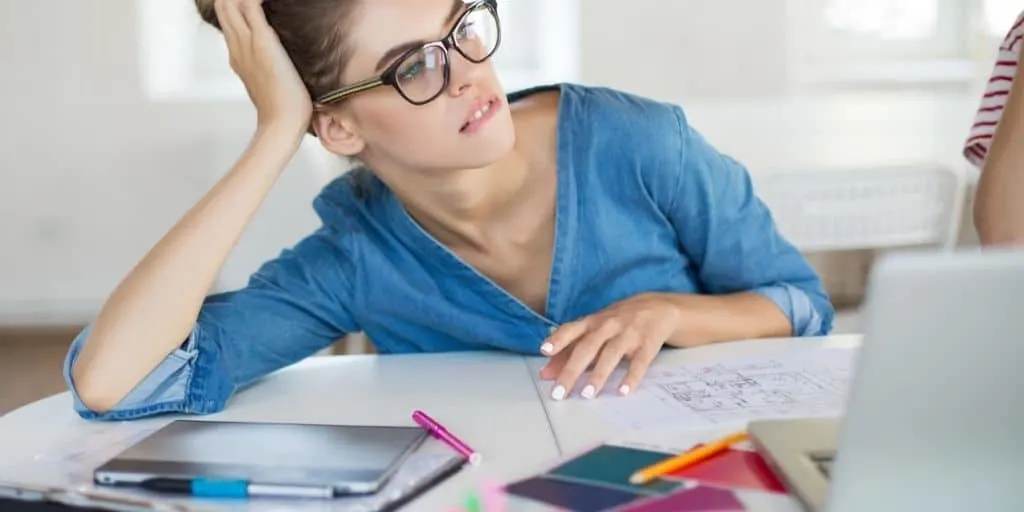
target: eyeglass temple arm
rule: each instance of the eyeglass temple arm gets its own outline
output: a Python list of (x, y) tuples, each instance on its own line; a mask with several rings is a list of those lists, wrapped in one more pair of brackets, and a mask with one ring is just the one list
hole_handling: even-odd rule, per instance
[(350, 95), (380, 86), (384, 84), (382, 78), (369, 78), (350, 85), (327, 93), (318, 98), (317, 102), (323, 104), (333, 103), (341, 100)]

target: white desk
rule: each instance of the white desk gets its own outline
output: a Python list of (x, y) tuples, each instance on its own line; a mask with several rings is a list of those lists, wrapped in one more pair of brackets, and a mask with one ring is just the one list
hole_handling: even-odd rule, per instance
[[(728, 433), (720, 430), (679, 432), (672, 430), (661, 434), (646, 432), (641, 435), (618, 431), (590, 408), (586, 402), (579, 399), (556, 401), (550, 400), (550, 383), (539, 382), (538, 389), (550, 422), (552, 431), (561, 452), (566, 455), (578, 453), (604, 441), (651, 444), (682, 451), (698, 443), (717, 439)], [(817, 347), (828, 348), (853, 348), (859, 346), (860, 336), (846, 335), (814, 338), (765, 340), (714, 345), (698, 349), (666, 351), (659, 358), (658, 362), (681, 363), (704, 363), (725, 359), (784, 353), (793, 350)], [(757, 511), (796, 511), (800, 510), (790, 498), (764, 495), (760, 493), (740, 493), (741, 500), (750, 508)], [(527, 363), (537, 372), (545, 363), (544, 358), (530, 358)]]
[[(418, 408), (429, 412), (484, 455), (487, 463), (470, 471), (464, 470), (418, 502), (415, 509), (438, 510), (459, 504), (476, 479), (487, 477), (503, 480), (528, 476), (542, 463), (559, 457), (544, 412), (521, 357), (481, 352), (406, 356), (344, 356), (312, 358), (273, 375), (237, 395), (224, 412), (206, 417), (212, 419), (336, 423), (395, 424), (412, 425), (411, 412)], [(88, 470), (110, 453), (113, 442), (125, 436), (137, 436), (169, 421), (170, 417), (124, 422), (85, 422), (72, 412), (69, 394), (65, 393), (25, 406), (0, 419), (0, 468), (21, 461), (33, 461), (26, 473), (24, 464), (17, 470), (0, 470), (0, 478), (65, 483), (67, 478), (75, 478), (79, 484), (88, 482)], [(84, 449), (93, 452), (80, 458), (75, 476), (58, 469), (57, 461)], [(495, 434), (500, 431), (513, 433), (514, 439)]]
[[(605, 440), (620, 440), (604, 421), (584, 411), (581, 399), (551, 402), (546, 385), (535, 383), (534, 377), (543, 359), (491, 353), (451, 353), (445, 354), (394, 356), (343, 356), (312, 358), (278, 372), (237, 395), (224, 412), (206, 417), (212, 419), (334, 423), (411, 424), (410, 411), (419, 408), (431, 412), (486, 457), (484, 465), (465, 470), (419, 498), (411, 510), (443, 510), (459, 504), (468, 490), (484, 479), (506, 483), (535, 474), (553, 465), (561, 456)], [(88, 483), (92, 467), (113, 454), (126, 437), (135, 438), (171, 420), (171, 416), (125, 422), (86, 422), (72, 412), (69, 394), (62, 393), (18, 409), (0, 420), (0, 479), (56, 484)], [(673, 361), (703, 361), (783, 351), (817, 345), (846, 346), (859, 342), (859, 336), (819, 339), (761, 340), (667, 352), (662, 356)], [(795, 505), (783, 497), (747, 503), (758, 510), (796, 510)], [(693, 434), (692, 439), (674, 439), (683, 445), (722, 433)], [(512, 510), (544, 510), (540, 506), (518, 503)]]

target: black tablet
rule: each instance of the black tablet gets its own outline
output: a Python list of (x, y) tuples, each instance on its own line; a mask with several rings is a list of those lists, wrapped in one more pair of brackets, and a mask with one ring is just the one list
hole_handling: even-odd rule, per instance
[(320, 490), (336, 496), (377, 492), (409, 456), (418, 448), (429, 434), (422, 428), (410, 426), (369, 426), (176, 420), (146, 437), (94, 470), (94, 480), (101, 485), (137, 485), (157, 480), (237, 481), (246, 482), (253, 488), (276, 490), (288, 494), (287, 489), (297, 490), (296, 495), (309, 495), (301, 490)]

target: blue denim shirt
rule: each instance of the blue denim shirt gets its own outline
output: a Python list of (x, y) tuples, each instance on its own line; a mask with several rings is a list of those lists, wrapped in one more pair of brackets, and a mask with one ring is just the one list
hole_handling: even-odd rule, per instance
[[(88, 331), (87, 327), (71, 345), (63, 371), (73, 395), (75, 410), (84, 418), (125, 419), (167, 412), (203, 414), (221, 411), (239, 387), (323, 349), (347, 333), (364, 331), (381, 354), (495, 349), (533, 355), (553, 328), (645, 291), (709, 295), (751, 290), (772, 300), (790, 319), (794, 336), (824, 335), (830, 332), (834, 311), (819, 279), (800, 252), (778, 233), (769, 210), (756, 196), (747, 170), (737, 161), (716, 151), (687, 121), (682, 108), (610, 89), (562, 84), (558, 110), (556, 227), (545, 314), (538, 314), (484, 276), (422, 229), (383, 184), (365, 170), (352, 171), (328, 184), (313, 202), (323, 226), (259, 269), (243, 289), (212, 295), (205, 301), (190, 337), (112, 410), (102, 414), (86, 409), (76, 394), (69, 370)], [(510, 102), (541, 88), (511, 93)]]

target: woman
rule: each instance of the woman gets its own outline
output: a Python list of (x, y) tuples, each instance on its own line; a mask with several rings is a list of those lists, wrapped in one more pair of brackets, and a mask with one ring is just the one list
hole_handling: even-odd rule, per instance
[[(565, 84), (503, 95), (489, 59), (500, 44), (500, 29), (493, 0), (467, 4), (460, 0), (303, 1), (198, 0), (203, 18), (223, 30), (232, 61), (259, 114), (254, 137), (239, 161), (126, 277), (69, 351), (65, 371), (79, 413), (86, 418), (131, 418), (162, 412), (207, 413), (221, 410), (238, 387), (324, 348), (347, 333), (365, 331), (380, 353), (497, 349), (551, 357), (541, 376), (553, 381), (551, 395), (560, 400), (576, 389), (593, 398), (608, 386), (622, 395), (634, 389), (663, 345), (687, 347), (725, 340), (828, 333), (834, 312), (817, 276), (799, 252), (780, 236), (741, 164), (718, 153), (688, 125), (680, 108), (609, 90)], [(206, 296), (222, 263), (308, 130), (335, 154), (356, 158), (366, 166), (330, 183), (314, 202), (323, 227), (259, 269), (244, 289)], [(607, 383), (612, 369), (628, 358), (628, 374), (619, 382)]]
[(1024, 246), (1024, 172), (1024, 87), (1021, 80), (1015, 80), (1021, 49), (1024, 45), (1024, 12), (1016, 20), (1001, 44), (996, 62), (964, 150), (965, 157), (981, 170), (974, 205), (974, 221), (981, 243), (988, 246)]

